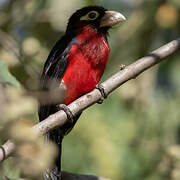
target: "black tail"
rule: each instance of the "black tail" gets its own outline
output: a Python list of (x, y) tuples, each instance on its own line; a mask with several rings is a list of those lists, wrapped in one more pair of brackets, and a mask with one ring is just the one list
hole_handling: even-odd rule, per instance
[[(64, 132), (66, 131), (62, 130), (65, 128), (58, 128), (54, 130), (53, 130), (45, 135), (45, 139), (47, 142), (50, 141), (54, 143), (57, 147), (58, 151), (58, 154), (53, 164), (53, 167), (51, 169), (47, 169), (43, 174), (44, 178), (44, 180), (60, 180), (61, 174), (61, 157), (62, 145), (62, 141), (64, 136)], [(57, 107), (54, 105), (41, 105), (39, 108), (39, 120), (41, 121), (48, 117), (49, 115), (54, 113), (58, 111)]]
[[(46, 139), (46, 141), (51, 141), (57, 145), (58, 151), (58, 155), (55, 160), (54, 165), (51, 169), (47, 169), (44, 173), (44, 180), (61, 180), (61, 160), (62, 146), (62, 142), (64, 135), (68, 134), (74, 126), (76, 123), (81, 114), (80, 112), (79, 114), (74, 117), (73, 119), (73, 123), (69, 122), (65, 123), (62, 127), (58, 128), (47, 133), (45, 137)], [(53, 105), (41, 105), (39, 109), (39, 117), (40, 121), (41, 121), (48, 117), (49, 115), (54, 113), (58, 111), (58, 110), (57, 106)]]
[(44, 175), (44, 180), (61, 180), (61, 160), (62, 146), (62, 142), (64, 135), (64, 134), (61, 129), (58, 129), (54, 130), (46, 135), (46, 137), (45, 137), (48, 142), (49, 140), (55, 143), (58, 147), (57, 146), (58, 150), (58, 154), (55, 160), (53, 167), (50, 169), (48, 169), (44, 172), (43, 177)]

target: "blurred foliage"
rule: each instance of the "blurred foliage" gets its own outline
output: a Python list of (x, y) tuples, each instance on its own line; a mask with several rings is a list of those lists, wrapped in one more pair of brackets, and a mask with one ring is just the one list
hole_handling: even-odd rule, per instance
[[(0, 112), (1, 116), (0, 127), (0, 138), (1, 136), (0, 142), (2, 143), (9, 139), (13, 140), (17, 146), (14, 156), (11, 160), (8, 160), (1, 165), (0, 171), (1, 177), (6, 176), (13, 178), (20, 176), (23, 177), (28, 177), (32, 179), (38, 179), (44, 170), (52, 165), (54, 158), (56, 155), (56, 148), (53, 144), (49, 143), (45, 143), (43, 138), (38, 136), (32, 129), (31, 127), (35, 124), (35, 120), (37, 108), (37, 104), (35, 99), (26, 95), (23, 89), (18, 89), (12, 86), (8, 85), (0, 84), (0, 93), (1, 91), (0, 104), (1, 108)], [(7, 76), (8, 81), (12, 79), (11, 75), (9, 80)]]
[(10, 84), (15, 86), (18, 87), (20, 86), (19, 82), (15, 79), (15, 77), (10, 74), (5, 63), (6, 62), (0, 61), (0, 83), (3, 84)]
[[(17, 154), (16, 159), (10, 158), (4, 162), (0, 169), (0, 180), (4, 175), (13, 178), (28, 175), (26, 171), (31, 165), (34, 169), (30, 171), (32, 175), (35, 174), (36, 166), (41, 170), (46, 166), (38, 163), (41, 162), (51, 164), (50, 160), (52, 156), (51, 151), (51, 145), (44, 145), (49, 147), (50, 152), (44, 152), (45, 148), (41, 140), (37, 139), (36, 135), (29, 137), (30, 132), (27, 128), (37, 121), (37, 103), (33, 98), (26, 95), (28, 91), (36, 90), (38, 87), (38, 79), (44, 63), (52, 46), (60, 36), (64, 33), (67, 21), (70, 15), (77, 9), (86, 5), (99, 4), (104, 6), (109, 9), (120, 11), (127, 17), (127, 21), (117, 27), (110, 30), (109, 42), (111, 47), (111, 57), (102, 81), (119, 70), (122, 63), (127, 65), (151, 51), (180, 36), (180, 0), (139, 0), (135, 1), (131, 0), (75, 0), (42, 0), (38, 1), (32, 0), (21, 0), (17, 1), (13, 0), (0, 0), (0, 82), (8, 82), (8, 84), (17, 85), (17, 79), (20, 83), (19, 90), (10, 86), (0, 85), (0, 138), (2, 143), (12, 136), (17, 142), (21, 144), (20, 149)], [(70, 172), (92, 174), (107, 177), (118, 180), (162, 180), (180, 180), (180, 113), (179, 109), (180, 105), (180, 54), (176, 53), (168, 58), (165, 62), (149, 70), (135, 80), (127, 83), (117, 90), (105, 101), (103, 105), (95, 105), (84, 112), (73, 131), (64, 139), (63, 154), (63, 169)], [(9, 73), (4, 62), (6, 63), (14, 78)], [(13, 163), (20, 164), (17, 166)], [(27, 164), (30, 162), (34, 164)]]

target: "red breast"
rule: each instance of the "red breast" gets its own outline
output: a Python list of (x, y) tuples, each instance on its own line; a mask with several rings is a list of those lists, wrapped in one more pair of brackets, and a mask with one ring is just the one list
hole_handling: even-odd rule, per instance
[(105, 69), (106, 64), (109, 57), (110, 49), (107, 41), (106, 34), (99, 32), (95, 29), (93, 28), (89, 25), (90, 26), (85, 26), (78, 34), (76, 41), (70, 48), (69, 54), (68, 57), (68, 67), (63, 77), (63, 80), (67, 90), (65, 96), (65, 104), (68, 104), (84, 94), (93, 90), (98, 83)]

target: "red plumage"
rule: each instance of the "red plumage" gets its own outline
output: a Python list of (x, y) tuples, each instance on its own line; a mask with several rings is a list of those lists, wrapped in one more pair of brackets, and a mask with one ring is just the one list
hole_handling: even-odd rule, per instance
[(103, 74), (107, 61), (108, 60), (110, 51), (108, 43), (105, 34), (98, 31), (90, 26), (85, 26), (77, 37), (77, 39), (76, 44), (73, 44), (70, 49), (68, 57), (68, 67), (64, 74), (63, 78), (62, 78), (66, 87), (65, 100), (65, 104), (68, 104), (67, 105), (76, 99), (84, 94), (93, 90)]

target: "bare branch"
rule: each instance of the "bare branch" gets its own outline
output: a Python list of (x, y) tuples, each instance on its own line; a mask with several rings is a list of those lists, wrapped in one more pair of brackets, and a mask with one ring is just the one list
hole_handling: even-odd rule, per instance
[(103, 177), (98, 177), (90, 175), (85, 175), (75, 174), (67, 172), (62, 172), (62, 179), (65, 180), (109, 180), (111, 179), (101, 178)]
[[(144, 71), (150, 68), (172, 54), (180, 50), (180, 38), (177, 39), (169, 43), (154, 51), (148, 55), (138, 60), (132, 64), (124, 68), (113, 76), (104, 82), (102, 84), (107, 94), (111, 93), (114, 90), (119, 87), (126, 82), (137, 77), (139, 75)], [(64, 111), (58, 111), (58, 112), (52, 115), (51, 115), (43, 121), (39, 123), (34, 126), (33, 127), (34, 130), (41, 135), (45, 134), (49, 131), (61, 126), (67, 121), (67, 117)], [(71, 111), (75, 115), (80, 112), (92, 105), (98, 102), (102, 97), (101, 93), (98, 89), (94, 89), (94, 90), (87, 94), (81, 97), (72, 103), (68, 106)], [(12, 142), (9, 145), (9, 141), (4, 145), (3, 145), (5, 152), (5, 158), (12, 154), (15, 148), (13, 147), (15, 147)], [(3, 151), (0, 151), (0, 161), (4, 160), (4, 155)]]
[[(65, 180), (111, 180), (106, 178), (100, 177), (99, 177), (91, 175), (84, 175), (71, 173), (63, 171), (62, 174), (62, 179)], [(28, 180), (26, 179), (16, 179), (19, 180)], [(11, 180), (9, 179), (7, 178), (7, 180)]]

